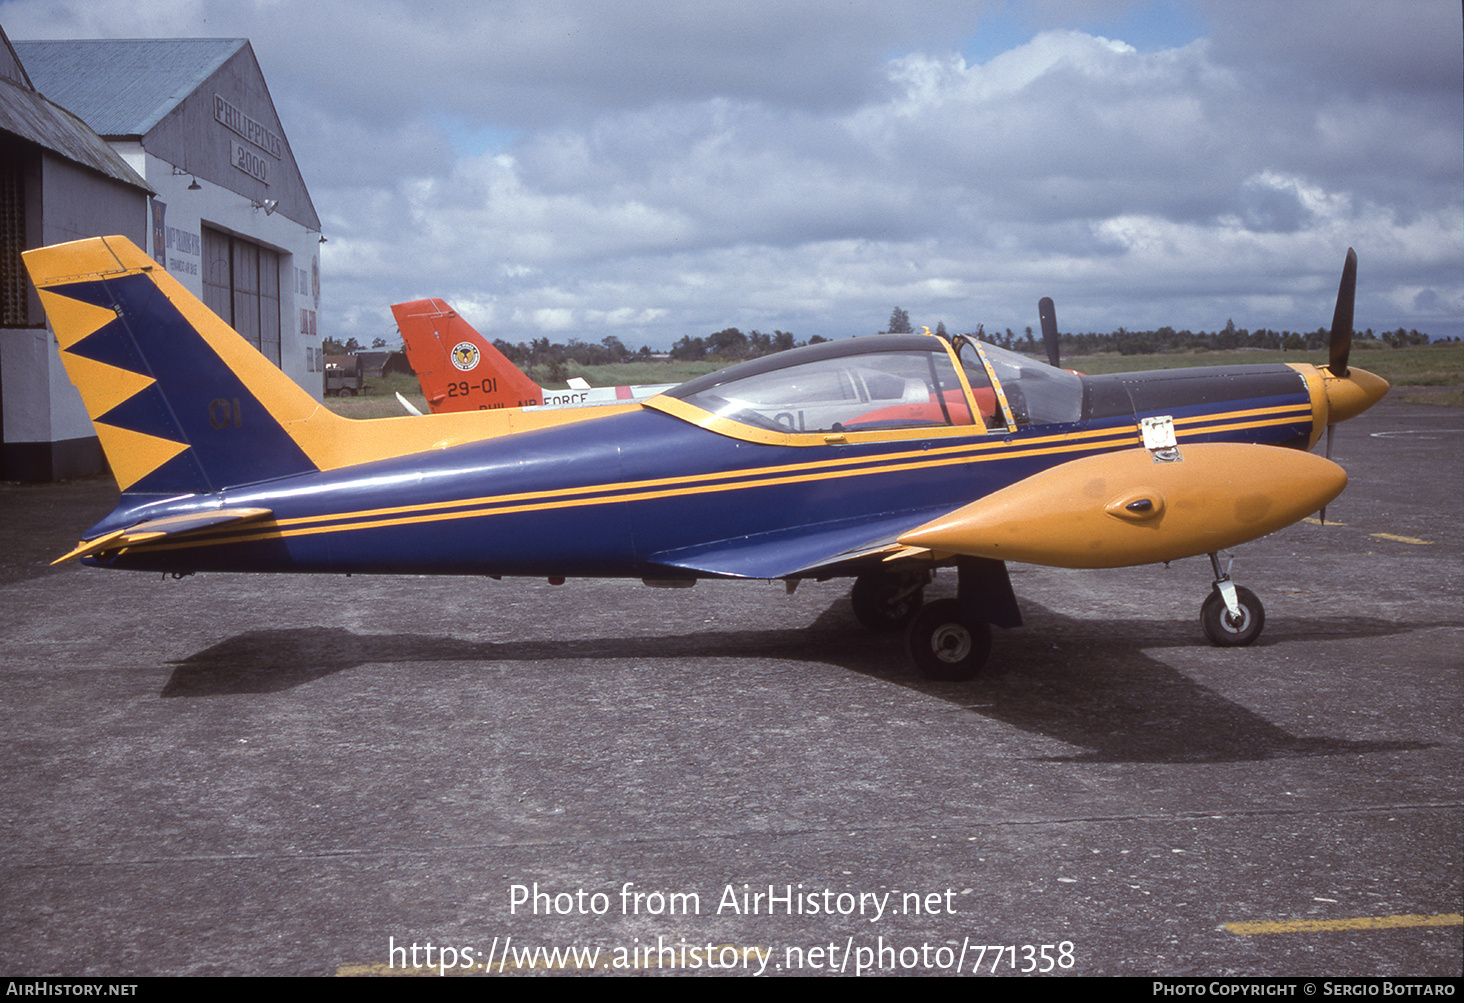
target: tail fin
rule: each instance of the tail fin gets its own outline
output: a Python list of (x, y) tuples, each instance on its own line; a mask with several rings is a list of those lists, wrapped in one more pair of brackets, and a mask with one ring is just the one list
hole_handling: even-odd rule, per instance
[(417, 374), (429, 406), (434, 413), (525, 407), (542, 403), (542, 390), (441, 299), (431, 298), (392, 305), (411, 365)]
[(319, 469), (287, 430), (289, 423), (308, 419), (320, 405), (126, 238), (105, 236), (25, 252), (24, 258), (57, 338), (68, 374), (79, 391), (122, 492), (141, 494), (207, 493), (226, 487)]

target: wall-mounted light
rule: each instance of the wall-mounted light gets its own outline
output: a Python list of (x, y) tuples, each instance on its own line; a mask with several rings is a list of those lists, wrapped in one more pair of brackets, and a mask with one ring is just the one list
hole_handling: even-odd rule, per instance
[(269, 199), (261, 201), (251, 201), (252, 208), (257, 211), (263, 209), (266, 216), (272, 215), (279, 205), (278, 200), (272, 200)]
[(327, 238), (322, 234), (319, 239), (318, 243), (323, 244), (327, 242)]
[(201, 190), (202, 186), (197, 181), (195, 176), (185, 169), (175, 166), (172, 169), (172, 175), (176, 177), (186, 176), (190, 176), (190, 183), (186, 190), (193, 191)]

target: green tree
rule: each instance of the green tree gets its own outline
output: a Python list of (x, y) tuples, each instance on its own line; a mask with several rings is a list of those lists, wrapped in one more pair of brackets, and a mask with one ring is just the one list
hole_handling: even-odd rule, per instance
[(693, 338), (688, 335), (676, 342), (671, 348), (669, 353), (672, 359), (679, 361), (700, 361), (706, 358), (706, 340), (701, 338)]
[(606, 353), (610, 363), (620, 363), (625, 361), (631, 353), (616, 335), (610, 335), (602, 339), (601, 344)]
[(735, 327), (713, 333), (707, 340), (707, 352), (712, 358), (730, 361), (745, 358), (748, 353), (748, 337)]
[(887, 332), (892, 334), (905, 333), (913, 333), (908, 313), (897, 305), (892, 312), (888, 323)]

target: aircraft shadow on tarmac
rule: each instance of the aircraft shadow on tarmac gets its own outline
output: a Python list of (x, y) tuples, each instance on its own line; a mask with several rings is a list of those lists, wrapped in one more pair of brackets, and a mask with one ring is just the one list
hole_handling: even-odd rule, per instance
[[(695, 634), (491, 642), (415, 634), (358, 634), (339, 627), (248, 631), (179, 661), (161, 695), (168, 698), (278, 692), (365, 664), (441, 662), (523, 663), (618, 659), (654, 664), (747, 658), (813, 661), (838, 666), (942, 699), (983, 717), (1084, 750), (1053, 761), (1177, 763), (1236, 762), (1286, 757), (1373, 753), (1428, 748), (1427, 743), (1295, 735), (1146, 654), (1144, 649), (1200, 646), (1197, 627), (1188, 623), (1077, 620), (1024, 600), (1025, 629), (996, 633), (992, 662), (979, 678), (961, 683), (933, 683), (910, 674), (901, 635), (873, 635), (857, 626), (845, 598), (829, 606), (807, 629), (711, 630)], [(1318, 622), (1275, 620), (1268, 629), (1269, 643), (1321, 636), (1331, 639), (1384, 636), (1427, 626), (1355, 617)], [(1216, 653), (1236, 660), (1236, 672), (1247, 671), (1244, 649)]]

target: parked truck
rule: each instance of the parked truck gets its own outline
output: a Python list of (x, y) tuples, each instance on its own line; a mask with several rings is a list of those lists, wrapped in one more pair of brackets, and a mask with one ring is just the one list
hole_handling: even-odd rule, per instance
[(362, 393), (365, 387), (364, 376), (360, 358), (355, 355), (326, 355), (325, 360), (324, 387), (324, 396), (351, 397)]

